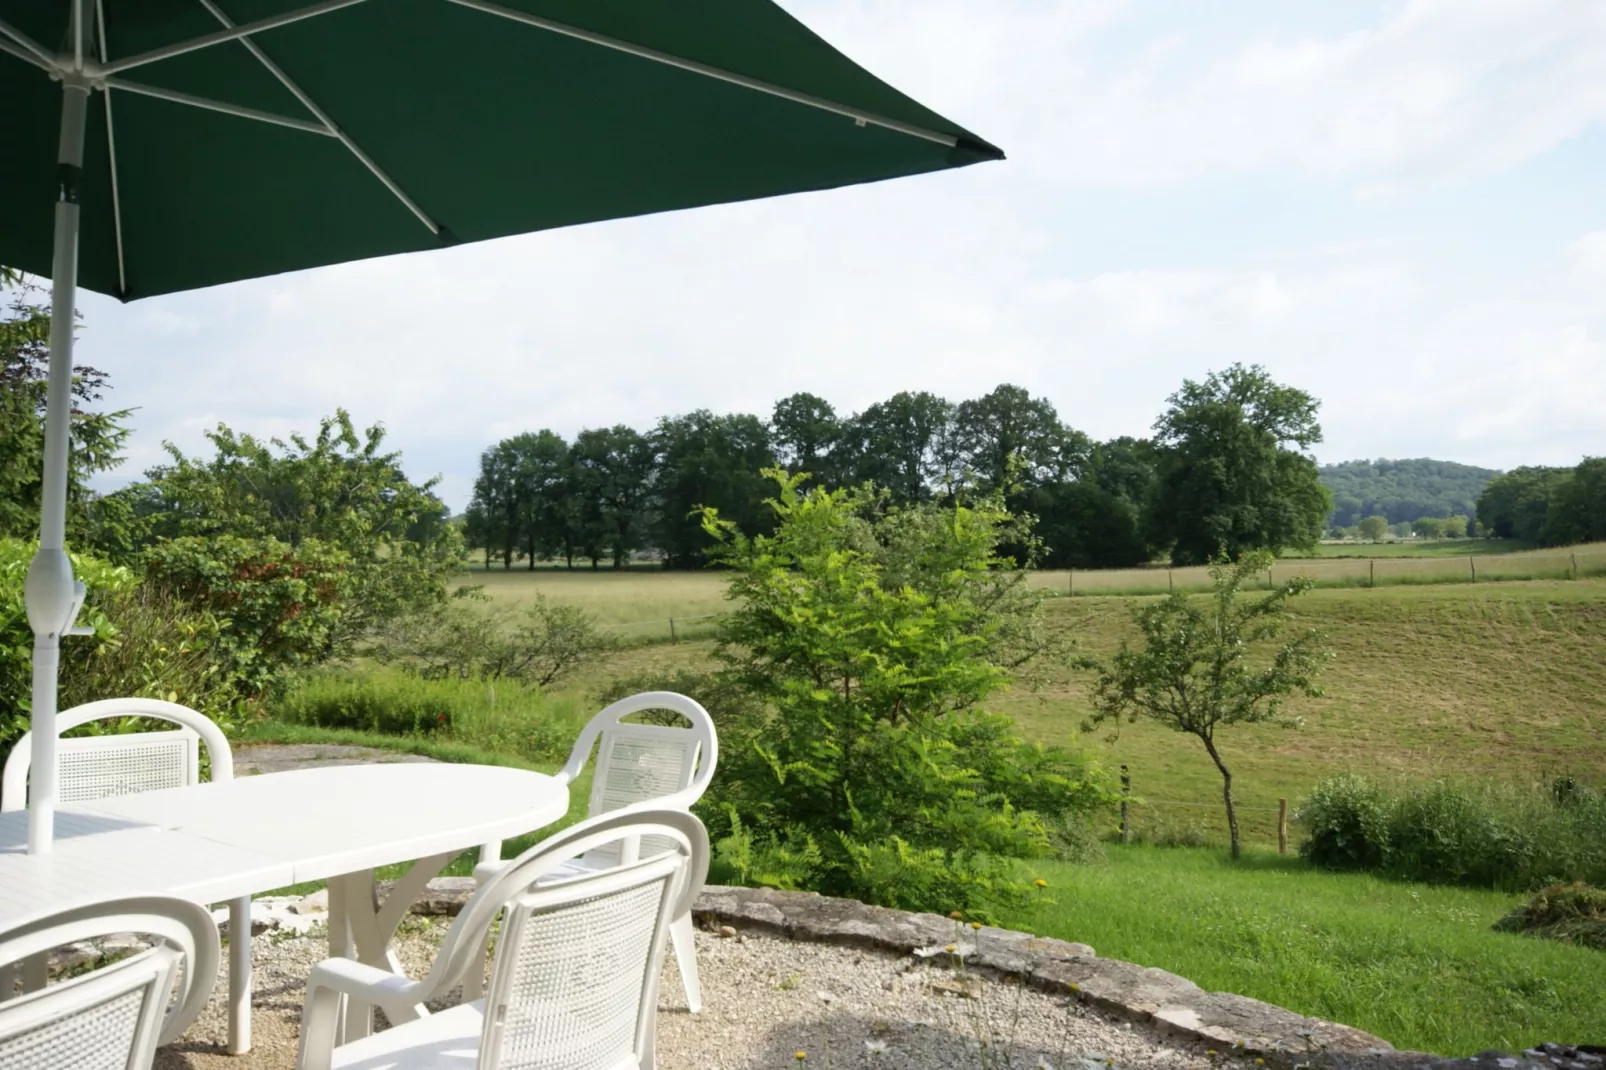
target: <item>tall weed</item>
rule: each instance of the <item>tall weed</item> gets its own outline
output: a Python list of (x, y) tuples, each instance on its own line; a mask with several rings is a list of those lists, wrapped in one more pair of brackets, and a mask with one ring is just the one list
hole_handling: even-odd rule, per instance
[(300, 677), (273, 702), (272, 716), (286, 722), (328, 728), (345, 728), (401, 736), (437, 736), (538, 761), (563, 760), (585, 722), (573, 702), (553, 699), (538, 690), (507, 682), (448, 679), (429, 680), (398, 672), (351, 675), (322, 672)]
[(1295, 814), (1307, 833), (1300, 854), (1324, 868), (1371, 870), (1404, 879), (1512, 890), (1528, 890), (1549, 884), (1579, 881), (1606, 883), (1606, 796), (1569, 778), (1561, 791), (1555, 785), (1520, 788), (1504, 785), (1475, 785), (1441, 780), (1388, 789), (1364, 777), (1351, 774), (1321, 780)]

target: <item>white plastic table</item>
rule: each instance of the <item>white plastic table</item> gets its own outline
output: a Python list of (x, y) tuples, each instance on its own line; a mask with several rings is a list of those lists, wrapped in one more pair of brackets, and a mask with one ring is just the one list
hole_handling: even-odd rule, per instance
[[(25, 812), (0, 813), (0, 926), (46, 907), (96, 896), (163, 892), (209, 904), (306, 881), (328, 879), (330, 951), (381, 968), (400, 969), (388, 948), (396, 929), (425, 883), (465, 849), (534, 831), (561, 818), (569, 808), (567, 787), (547, 775), (500, 767), (435, 763), (399, 763), (305, 769), (142, 793), (64, 807), (58, 814), (55, 850), (51, 855), (28, 856)], [(249, 1048), (249, 953), (230, 955), (230, 1051), (243, 1052)], [(416, 861), (381, 903), (374, 894), (373, 867)], [(369, 1029), (369, 1008), (351, 1007), (347, 1018), (346, 1039), (362, 1035)]]

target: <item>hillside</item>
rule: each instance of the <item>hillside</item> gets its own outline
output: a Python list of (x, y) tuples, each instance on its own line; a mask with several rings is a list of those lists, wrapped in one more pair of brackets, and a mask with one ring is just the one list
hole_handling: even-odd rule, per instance
[(1475, 516), (1475, 502), (1487, 483), (1501, 472), (1453, 462), (1419, 458), (1392, 460), (1387, 459), (1350, 461), (1318, 468), (1321, 481), (1333, 493), (1335, 508), (1328, 525), (1347, 528), (1367, 515), (1382, 515), (1392, 524), (1413, 521), (1422, 517)]

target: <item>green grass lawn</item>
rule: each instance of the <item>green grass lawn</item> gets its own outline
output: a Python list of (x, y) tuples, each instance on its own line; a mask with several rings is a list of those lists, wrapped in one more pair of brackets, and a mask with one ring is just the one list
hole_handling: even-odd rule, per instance
[(1606, 953), (1492, 931), (1488, 927), (1516, 902), (1499, 893), (1395, 883), (1369, 877), (1311, 871), (1294, 860), (1252, 853), (1236, 866), (1216, 850), (1111, 846), (1107, 865), (1047, 865), (1034, 870), (1050, 882), (1049, 902), (1002, 920), (1011, 927), (1091, 944), (1099, 954), (1174, 972), (1212, 991), (1230, 991), (1366, 1030), (1399, 1047), (1459, 1056), (1494, 1047), (1514, 1051), (1545, 1040), (1601, 1043), (1606, 1036)]

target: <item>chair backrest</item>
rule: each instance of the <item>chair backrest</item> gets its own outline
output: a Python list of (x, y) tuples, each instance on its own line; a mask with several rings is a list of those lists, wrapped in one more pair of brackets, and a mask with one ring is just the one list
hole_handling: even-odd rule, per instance
[[(547, 839), (512, 861), (477, 890), (449, 930), (430, 973), (412, 998), (425, 1001), (460, 984), (470, 969), (483, 969), (480, 951), (494, 918), (506, 911), (494, 961), (479, 1063), (481, 1070), (521, 1070), (526, 1067), (611, 1068), (631, 1065), (630, 1058), (649, 1064), (659, 973), (669, 922), (687, 911), (704, 884), (709, 860), (708, 836), (700, 821), (686, 810), (636, 807), (589, 818)], [(561, 880), (543, 880), (573, 859), (621, 839), (670, 844), (669, 849), (625, 866)]]
[[(113, 964), (0, 1003), (0, 1066), (45, 1070), (139, 1070), (150, 1066), (157, 1046), (177, 1038), (203, 1009), (217, 973), (220, 953), (217, 929), (205, 907), (164, 895), (92, 902), (30, 918), (0, 933), (0, 966), (19, 962), (57, 947), (122, 932), (151, 936), (154, 945)], [(177, 1000), (168, 1009), (177, 982)]]
[[(700, 704), (686, 696), (671, 692), (644, 692), (615, 702), (593, 717), (580, 736), (561, 775), (572, 780), (584, 765), (594, 742), (599, 744), (587, 815), (594, 816), (645, 803), (667, 808), (689, 808), (707, 789), (718, 763), (718, 739), (711, 717)], [(610, 865), (667, 849), (664, 843), (637, 845), (633, 841), (618, 841), (587, 857), (591, 867)], [(682, 715), (690, 724), (690, 728), (625, 722), (625, 718), (647, 711), (668, 711)]]
[[(180, 726), (173, 731), (133, 733), (63, 739), (58, 744), (58, 800), (64, 804), (197, 783), (200, 774), (199, 744), (204, 742), (211, 762), (211, 779), (220, 780), (232, 778), (232, 753), (224, 736), (214, 723), (198, 712), (178, 704), (147, 698), (116, 698), (84, 704), (57, 714), (56, 729), (60, 733), (90, 722), (109, 718), (140, 717), (163, 720)], [(31, 759), (31, 733), (25, 733), (15, 744), (0, 775), (0, 811), (21, 810), (26, 804), (26, 785)]]

